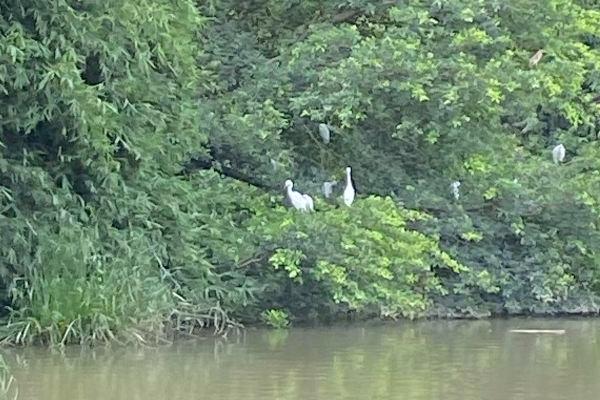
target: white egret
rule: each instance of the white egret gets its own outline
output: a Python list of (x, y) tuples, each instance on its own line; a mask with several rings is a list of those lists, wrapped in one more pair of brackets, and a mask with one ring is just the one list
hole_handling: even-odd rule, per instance
[(564, 161), (566, 150), (563, 144), (559, 144), (553, 148), (552, 153), (554, 163), (557, 164), (560, 162)]
[(323, 183), (322, 187), (322, 191), (325, 197), (326, 198), (330, 198), (331, 194), (332, 196), (333, 188), (336, 184), (337, 186), (337, 181), (327, 181)]
[(303, 194), (297, 191), (293, 190), (293, 183), (290, 179), (285, 181), (285, 186), (287, 190), (287, 195), (288, 199), (294, 208), (303, 212), (309, 212), (314, 211), (314, 203), (312, 197), (306, 194)]
[(314, 203), (312, 197), (306, 194), (302, 194), (303, 199), (304, 197), (305, 203), (304, 211), (309, 212), (314, 212)]
[(459, 188), (461, 184), (459, 181), (453, 181), (450, 186), (451, 187), (451, 191), (455, 199), (458, 200), (460, 196), (459, 189)]
[(537, 51), (536, 52), (529, 60), (529, 64), (531, 68), (532, 67), (538, 64), (542, 57), (545, 51), (542, 49), (541, 49)]
[(319, 133), (324, 143), (327, 144), (330, 142), (330, 130), (327, 124), (321, 123), (320, 123), (318, 127)]
[(300, 192), (293, 190), (293, 182), (289, 179), (285, 181), (285, 186), (287, 190), (287, 195), (288, 199), (293, 207), (299, 210), (304, 211), (306, 208), (306, 200)]
[(351, 206), (354, 200), (355, 196), (355, 190), (352, 183), (351, 171), (351, 167), (347, 167), (346, 170), (346, 187), (343, 193), (343, 199), (344, 203), (348, 206)]

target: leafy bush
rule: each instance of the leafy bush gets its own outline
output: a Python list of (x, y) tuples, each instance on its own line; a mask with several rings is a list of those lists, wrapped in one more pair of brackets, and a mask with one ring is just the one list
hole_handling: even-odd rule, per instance
[(196, 33), (202, 23), (192, 2), (143, 1), (131, 3), (109, 1), (97, 4), (65, 1), (49, 2), (33, 1), (5, 1), (0, 8), (0, 85), (4, 98), (0, 107), (0, 189), (2, 200), (0, 267), (2, 281), (11, 305), (4, 337), (15, 342), (46, 341), (52, 343), (108, 339), (126, 334), (131, 339), (141, 338), (140, 332), (161, 332), (179, 301), (174, 295), (178, 288), (168, 278), (168, 257), (174, 245), (167, 236), (168, 222), (173, 223), (180, 215), (162, 217), (171, 199), (168, 193), (154, 193), (156, 186), (180, 185), (181, 164), (193, 153), (202, 153), (205, 136), (199, 132), (196, 108), (197, 84), (202, 72), (196, 67)]
[[(192, 333), (211, 324), (220, 332), (237, 321), (256, 322), (263, 316), (272, 322), (338, 318), (350, 314), (385, 317), (482, 316), (500, 313), (597, 313), (600, 287), (599, 222), (598, 82), (600, 14), (589, 1), (510, 1), (454, 0), (442, 2), (309, 1), (207, 2), (153, 0), (88, 2), (74, 1), (7, 0), (0, 7), (0, 276), (6, 325), (1, 329), (4, 340), (19, 343), (162, 339), (174, 331)], [(359, 197), (350, 209), (317, 197), (322, 181), (342, 178), (345, 166), (352, 165)], [(281, 183), (288, 177), (316, 199), (316, 214), (300, 214), (281, 206)], [(567, 147), (566, 163), (552, 164), (550, 151), (559, 141)], [(318, 136), (318, 123), (331, 125), (331, 142), (325, 145)], [(459, 179), (460, 197), (455, 200), (448, 186)], [(545, 50), (537, 64), (529, 60), (538, 50)], [(268, 310), (286, 310), (285, 318)]]
[[(598, 312), (598, 221), (595, 209), (598, 199), (596, 166), (598, 121), (597, 92), (599, 13), (586, 2), (562, 1), (540, 3), (524, 0), (499, 3), (474, 0), (456, 0), (442, 3), (420, 2), (399, 6), (378, 2), (263, 2), (261, 7), (243, 6), (223, 0), (211, 13), (228, 24), (228, 35), (240, 38), (248, 50), (231, 59), (210, 51), (220, 67), (235, 68), (240, 78), (236, 85), (224, 88), (217, 102), (234, 99), (250, 105), (268, 101), (287, 116), (277, 132), (244, 157), (247, 165), (268, 165), (264, 157), (269, 154), (294, 177), (299, 186), (312, 193), (319, 189), (315, 182), (340, 177), (345, 165), (351, 164), (361, 191), (383, 197), (390, 195), (405, 208), (425, 212), (433, 218), (415, 224), (415, 229), (431, 238), (439, 237), (439, 246), (469, 272), (457, 273), (435, 268), (427, 256), (421, 261), (433, 269), (435, 281), (444, 289), (440, 294), (429, 293), (427, 306), (415, 307), (433, 314), (482, 316), (498, 313)], [(325, 231), (334, 238), (330, 241), (302, 227), (295, 219), (286, 243), (282, 244), (275, 260), (280, 271), (287, 269), (288, 280), (308, 279), (303, 268), (323, 269), (343, 282), (346, 276), (338, 270), (340, 234), (330, 232), (337, 223), (320, 213), (314, 218), (328, 219)], [(550, 150), (560, 141), (568, 148), (567, 162), (558, 166), (551, 163)], [(332, 142), (326, 145), (320, 142), (316, 127), (321, 121), (332, 125)], [(304, 249), (292, 232), (295, 227), (304, 236), (315, 237), (320, 246)], [(453, 200), (448, 185), (455, 180), (462, 181), (460, 200)], [(355, 306), (361, 302), (339, 289), (319, 292), (343, 297)], [(389, 301), (381, 291), (367, 291), (373, 303)], [(304, 314), (322, 302), (301, 292), (307, 304)], [(529, 58), (541, 48), (545, 51), (539, 63), (530, 65)], [(231, 143), (248, 135), (243, 131), (228, 131)], [(223, 152), (215, 157), (222, 163), (239, 162)], [(281, 295), (277, 306), (287, 306), (292, 292)], [(359, 283), (345, 292), (362, 295), (365, 291)], [(348, 220), (339, 221), (346, 233), (354, 231)], [(283, 237), (279, 228), (274, 228), (265, 237)], [(413, 296), (415, 287), (394, 280), (400, 289), (407, 286)], [(282, 153), (277, 137), (291, 146)], [(262, 183), (269, 185), (271, 180), (260, 169)], [(293, 305), (303, 301), (293, 297)]]
[(450, 288), (443, 288), (435, 270), (444, 269), (453, 274), (468, 273), (468, 268), (461, 265), (439, 248), (437, 241), (410, 228), (408, 224), (428, 218), (425, 214), (398, 208), (390, 198), (369, 197), (362, 199), (351, 208), (329, 206), (317, 202), (318, 212), (311, 215), (293, 212), (279, 206), (249, 220), (250, 231), (255, 235), (258, 247), (265, 253), (270, 265), (258, 269), (256, 279), (268, 286), (257, 298), (266, 307), (285, 307), (298, 319), (332, 316), (351, 310), (389, 317), (404, 316), (413, 317), (424, 314), (431, 304), (431, 293), (445, 295)]
[(269, 325), (274, 328), (280, 329), (285, 328), (289, 325), (289, 318), (286, 312), (282, 310), (271, 309), (269, 310), (265, 310), (261, 315), (261, 317), (265, 323)]

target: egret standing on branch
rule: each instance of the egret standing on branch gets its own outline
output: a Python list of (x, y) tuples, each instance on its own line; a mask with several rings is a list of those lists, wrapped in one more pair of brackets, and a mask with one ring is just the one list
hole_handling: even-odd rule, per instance
[(294, 208), (304, 212), (314, 211), (314, 207), (312, 198), (305, 194), (301, 194), (300, 192), (293, 190), (293, 182), (289, 179), (285, 181), (285, 186), (287, 190), (287, 195), (288, 199)]
[(324, 143), (327, 144), (330, 142), (330, 130), (327, 124), (321, 123), (320, 123), (318, 127), (319, 133)]
[(461, 184), (459, 181), (453, 181), (450, 186), (451, 186), (451, 191), (455, 199), (458, 200), (460, 196), (459, 189), (459, 188)]
[(566, 154), (566, 150), (562, 143), (553, 148), (552, 153), (553, 160), (555, 164), (560, 164), (558, 163), (563, 162)]
[(540, 49), (530, 58), (529, 63), (530, 67), (532, 67), (538, 64), (542, 57), (543, 56), (544, 50)]
[(355, 196), (355, 191), (354, 187), (352, 183), (351, 171), (351, 167), (347, 167), (346, 170), (346, 187), (343, 193), (343, 200), (346, 205), (347, 206), (351, 206), (354, 200)]

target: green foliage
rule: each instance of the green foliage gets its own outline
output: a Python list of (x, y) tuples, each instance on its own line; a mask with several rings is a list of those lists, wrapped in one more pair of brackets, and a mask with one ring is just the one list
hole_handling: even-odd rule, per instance
[[(239, 321), (258, 322), (264, 310), (286, 310), (286, 321), (338, 318), (350, 314), (385, 317), (482, 316), (498, 313), (598, 312), (600, 274), (598, 123), (600, 15), (591, 2), (570, 0), (500, 2), (477, 0), (390, 2), (330, 0), (241, 2), (220, 0), (195, 5), (191, 0), (73, 1), (8, 0), (0, 5), (0, 234), (0, 286), (7, 324), (2, 330), (4, 340), (19, 343), (162, 339), (174, 330), (188, 332), (213, 324), (218, 332)], [(350, 209), (318, 197), (322, 181), (342, 178), (346, 166), (352, 165), (359, 196)], [(289, 178), (315, 198), (317, 213), (301, 214), (281, 206), (282, 181)], [(553, 165), (549, 151), (559, 142), (567, 147), (566, 163)], [(331, 142), (325, 145), (318, 136), (318, 123), (331, 125)], [(461, 182), (459, 200), (448, 189), (455, 179)], [(536, 65), (528, 59), (541, 48), (545, 53)], [(266, 313), (267, 322), (280, 321), (279, 314)]]
[[(197, 94), (202, 71), (196, 66), (196, 35), (202, 21), (191, 2), (143, 1), (125, 3), (112, 1), (95, 4), (78, 2), (8, 1), (0, 5), (0, 60), (0, 87), (5, 100), (0, 106), (2, 216), (0, 224), (3, 246), (0, 252), (2, 282), (11, 303), (7, 326), (2, 329), (7, 340), (19, 343), (38, 341), (53, 343), (105, 340), (122, 336), (133, 341), (162, 331), (184, 294), (169, 272), (172, 251), (194, 263), (199, 257), (192, 246), (180, 253), (178, 238), (169, 235), (178, 222), (198, 213), (197, 209), (181, 209), (172, 196), (175, 192), (192, 191), (191, 184), (177, 175), (192, 154), (202, 154), (206, 136), (198, 131)], [(191, 200), (181, 199), (181, 207)]]
[(303, 319), (350, 311), (363, 311), (383, 316), (417, 316), (427, 310), (430, 305), (430, 293), (444, 294), (448, 290), (442, 286), (433, 269), (444, 269), (453, 274), (467, 273), (468, 269), (458, 263), (438, 247), (437, 241), (409, 228), (407, 224), (428, 218), (424, 214), (398, 208), (390, 198), (369, 197), (363, 199), (351, 208), (334, 208), (318, 203), (321, 208), (318, 213), (310, 215), (291, 213), (284, 208), (278, 207), (251, 222), (251, 230), (266, 251), (275, 249), (269, 258), (271, 269), (260, 271), (259, 280), (269, 285), (260, 297), (271, 306), (285, 306), (297, 318)]
[[(430, 294), (420, 307), (403, 309), (404, 315), (426, 310), (437, 315), (487, 315), (494, 313), (596, 312), (598, 308), (598, 241), (596, 151), (598, 126), (597, 85), (599, 12), (585, 2), (553, 1), (540, 4), (527, 0), (504, 2), (456, 0), (448, 2), (418, 2), (400, 6), (384, 2), (260, 2), (260, 6), (238, 6), (228, 1), (217, 2), (213, 14), (239, 33), (237, 37), (252, 49), (232, 59), (215, 57), (221, 63), (244, 65), (238, 84), (225, 94), (239, 100), (241, 94), (253, 94), (252, 102), (271, 101), (289, 118), (278, 136), (294, 150), (290, 153), (268, 145), (259, 155), (278, 153), (283, 166), (295, 165), (289, 173), (303, 190), (315, 193), (321, 180), (341, 177), (344, 165), (351, 164), (361, 191), (380, 196), (391, 195), (407, 209), (424, 211), (432, 217), (411, 227), (431, 238), (439, 238), (439, 247), (467, 269), (461, 273), (433, 269), (435, 281), (443, 290)], [(330, 232), (337, 223), (348, 233), (354, 230), (347, 220), (334, 221), (320, 210), (317, 217), (332, 240), (313, 232), (294, 219), (292, 227), (310, 238), (292, 236), (277, 250), (276, 265), (294, 275), (279, 305), (310, 303), (315, 307), (323, 302), (307, 295), (293, 296), (297, 287), (314, 285), (305, 270), (320, 271), (344, 288), (348, 266), (339, 264), (341, 236)], [(356, 307), (368, 301), (382, 305), (390, 298), (380, 291), (366, 291), (354, 280), (348, 296), (340, 287), (322, 291)], [(568, 149), (567, 164), (558, 166), (551, 164), (550, 149), (561, 141)], [(333, 126), (332, 142), (325, 146), (318, 138), (316, 126), (321, 121)], [(449, 183), (458, 179), (462, 182), (460, 201), (452, 200)], [(529, 59), (539, 49), (546, 51), (537, 65), (529, 65)], [(381, 276), (375, 273), (364, 279), (379, 286)], [(414, 296), (416, 287), (396, 280), (393, 287), (408, 286)], [(284, 238), (277, 227), (264, 236)], [(364, 295), (369, 299), (363, 303), (355, 298)], [(434, 267), (429, 258), (423, 258), (424, 264)], [(366, 260), (352, 254), (364, 267)], [(360, 243), (361, 254), (370, 245)], [(313, 238), (320, 246), (308, 247)], [(255, 163), (264, 165), (257, 154)]]
[(276, 309), (269, 309), (271, 310), (266, 310), (260, 315), (263, 321), (270, 326), (274, 328), (279, 329), (287, 328), (289, 324), (289, 316), (285, 311)]

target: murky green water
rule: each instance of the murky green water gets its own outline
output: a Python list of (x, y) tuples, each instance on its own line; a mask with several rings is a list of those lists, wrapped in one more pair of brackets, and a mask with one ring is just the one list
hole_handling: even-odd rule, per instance
[[(278, 331), (249, 331), (244, 336), (231, 338), (227, 341), (210, 339), (155, 349), (85, 350), (70, 348), (63, 357), (40, 349), (29, 349), (11, 352), (8, 356), (18, 382), (21, 399), (135, 400), (222, 399), (279, 399), (283, 400), (358, 399), (464, 400), (551, 399), (596, 400), (600, 398), (600, 320), (514, 320), (400, 323), (392, 326), (359, 326)], [(565, 335), (514, 334), (508, 331), (515, 328), (566, 329)]]

